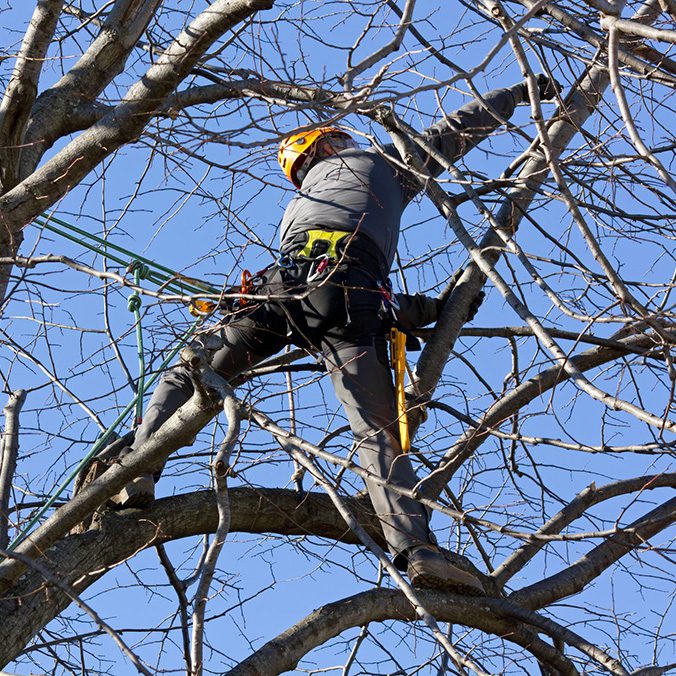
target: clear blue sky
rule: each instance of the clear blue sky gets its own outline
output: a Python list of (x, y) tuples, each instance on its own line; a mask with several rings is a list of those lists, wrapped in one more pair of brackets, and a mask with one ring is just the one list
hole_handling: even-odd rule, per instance
[[(275, 166), (275, 138), (314, 117), (285, 113), (275, 104), (271, 120), (265, 103), (252, 106), (252, 114), (260, 119), (259, 130), (235, 133), (250, 111), (228, 101), (195, 121), (220, 134), (206, 143), (198, 130), (159, 122), (164, 137), (222, 166), (210, 166), (173, 145), (165, 148), (165, 158), (149, 149), (150, 139), (124, 149), (72, 191), (55, 210), (58, 215), (98, 234), (111, 229), (111, 241), (217, 285), (235, 282), (243, 268), (258, 269), (268, 264), (276, 242), (276, 227), (292, 189)], [(371, 558), (354, 549), (319, 541), (232, 534), (221, 557), (223, 573), (214, 586), (225, 595), (210, 611), (217, 615), (244, 598), (247, 619), (236, 609), (212, 622), (210, 641), (230, 658), (237, 659), (322, 604), (370, 587), (377, 575)], [(74, 396), (87, 402), (107, 426), (132, 395), (104, 331), (107, 321), (133, 376), (136, 372), (132, 316), (126, 309), (127, 290), (109, 288), (109, 317), (105, 316), (100, 281), (56, 266), (30, 273), (36, 284), (21, 286), (7, 312), (5, 330), (65, 382)], [(26, 501), (49, 491), (87, 450), (99, 431), (88, 416), (35, 366), (6, 350), (0, 362), (6, 387), (30, 389), (24, 416), (18, 483), (27, 490)], [(303, 3), (286, 11), (265, 13), (266, 22), (279, 14), (276, 26), (265, 26), (264, 36), (277, 35), (283, 60), (272, 45), (264, 45), (266, 63), (233, 53), (230, 66), (255, 70), (272, 79), (295, 78), (303, 82), (322, 74), (324, 86), (336, 89), (359, 15), (344, 21), (340, 3)], [(138, 582), (162, 584), (157, 555), (149, 550), (106, 576), (84, 595), (118, 629), (169, 624), (176, 604), (167, 585), (146, 592)], [(571, 410), (568, 405), (580, 394), (566, 385), (529, 406), (523, 434), (562, 437), (586, 443), (645, 443), (647, 434), (624, 415), (605, 415), (600, 405), (583, 396)], [(441, 248), (434, 261), (406, 274), (411, 290), (434, 292), (467, 258), (427, 199), (406, 212), (400, 251), (404, 266)], [(599, 483), (665, 468), (642, 457), (577, 454), (542, 445), (532, 451), (553, 494), (546, 498), (551, 510), (593, 481)], [(537, 484), (524, 478), (522, 495), (508, 487), (500, 491), (497, 504), (491, 502), (506, 480), (496, 443), (487, 444), (477, 462), (466, 505), (477, 505), (476, 515), (526, 528), (538, 525), (521, 519), (541, 497)], [(465, 67), (476, 64), (496, 38), (464, 18), (448, 17), (441, 27), (435, 2), (420, 2), (416, 11), (433, 17), (419, 26), (428, 38), (449, 37), (445, 53)], [(243, 433), (238, 482), (269, 486), (288, 486), (293, 469), (271, 439), (250, 428)], [(659, 582), (653, 595), (640, 596), (624, 575), (605, 574), (583, 598), (556, 608), (560, 618), (579, 615), (573, 604), (607, 605), (630, 593), (629, 612), (642, 613), (648, 632), (666, 602)], [(329, 385), (310, 373), (294, 377), (297, 406), (310, 407), (299, 423), (298, 432), (317, 442), (329, 426), (345, 424)], [(612, 243), (612, 255), (626, 279), (662, 281), (669, 279), (674, 263), (646, 238), (639, 247), (619, 233)], [(158, 489), (160, 497), (209, 485), (208, 460), (214, 428), (210, 427), (194, 446), (178, 454)], [(191, 319), (182, 305), (145, 301), (143, 322), (148, 361), (153, 362)], [(461, 359), (454, 359), (438, 391), (443, 402), (474, 414), (486, 409), (493, 396)], [(496, 393), (501, 393), (513, 357), (502, 339), (464, 339), (459, 349)], [(467, 167), (489, 177), (499, 176), (526, 142), (502, 131), (466, 157)], [(530, 214), (556, 240), (566, 243), (592, 271), (599, 271), (560, 203), (551, 202)], [(418, 56), (394, 62), (401, 71), (379, 88), (380, 97), (449, 76), (449, 71)], [(270, 377), (244, 387), (240, 391), (282, 422), (288, 422), (284, 377)], [(28, 228), (23, 252), (64, 254), (99, 267), (102, 262), (68, 243)], [(561, 315), (517, 266), (529, 307), (551, 324), (581, 332), (584, 326)], [(418, 443), (431, 454), (441, 454), (463, 429), (458, 422), (444, 416), (424, 427)], [(432, 93), (398, 101), (398, 113), (419, 129), (440, 114)], [(503, 49), (478, 85), (485, 89), (510, 84), (521, 78), (508, 49)], [(491, 289), (475, 326), (521, 325), (521, 321)], [(407, 647), (428, 640), (411, 627), (396, 625), (394, 634), (381, 637), (406, 666), (411, 658)], [(542, 274), (568, 299), (584, 291), (584, 278), (560, 275), (555, 265), (540, 262)], [(518, 240), (533, 256), (558, 256), (553, 244), (525, 222)], [(32, 3), (16, 3), (1, 15), (7, 33), (19, 39)], [(95, 650), (113, 673), (131, 673), (130, 666), (106, 638)], [(196, 539), (170, 545), (169, 550), (188, 575), (200, 545)], [(481, 562), (463, 533), (459, 544), (439, 517), (433, 521), (441, 539)], [(138, 653), (148, 659), (157, 654), (161, 635), (125, 635), (126, 640), (143, 644)], [(659, 414), (666, 398), (663, 387), (641, 390), (644, 406)], [(531, 342), (520, 354), (521, 368), (532, 362), (531, 377), (546, 358)], [(178, 636), (164, 643), (161, 666), (180, 664)], [(333, 647), (313, 654), (319, 666), (338, 664), (346, 658)], [(340, 44), (328, 46), (308, 32), (299, 44), (297, 31), (318, 25)], [(460, 212), (477, 238), (486, 226), (471, 207)], [(446, 112), (468, 101), (462, 90), (442, 92)], [(344, 121), (361, 133), (387, 138), (354, 114)], [(531, 576), (552, 573), (562, 565), (557, 555), (547, 555), (545, 565), (532, 568)], [(370, 36), (360, 54), (390, 37), (384, 29)], [(640, 654), (636, 663), (650, 662), (651, 650), (639, 642), (629, 648)], [(65, 66), (71, 65), (78, 52), (73, 40), (64, 43)], [(45, 69), (44, 83), (54, 82), (61, 66), (57, 59)], [(487, 537), (498, 562), (506, 552), (503, 540)], [(620, 190), (615, 199), (640, 210), (641, 203)], [(623, 516), (623, 523), (647, 510), (644, 504), (635, 504)], [(617, 502), (596, 511), (598, 519), (617, 515)], [(523, 107), (512, 120), (517, 126), (526, 123), (530, 111)], [(126, 86), (139, 73), (140, 65), (120, 79)], [(595, 326), (594, 334), (606, 335), (618, 326)], [(384, 654), (372, 645), (365, 654), (379, 661)], [(342, 435), (333, 450), (347, 447), (350, 438)], [(567, 64), (558, 73), (563, 81), (572, 79)], [(106, 92), (113, 99), (122, 95), (125, 86)], [(569, 545), (569, 557), (589, 546)], [(208, 655), (214, 670), (219, 671), (220, 657)], [(593, 531), (601, 521), (591, 520), (581, 527)], [(510, 280), (512, 272), (503, 262), (499, 271)], [(230, 166), (252, 172), (233, 177)], [(522, 456), (522, 469), (529, 475), (533, 470)], [(452, 488), (457, 492), (466, 476), (461, 475)], [(350, 569), (355, 564), (363, 577), (358, 580)], [(12, 60), (2, 62), (4, 79)], [(49, 630), (59, 634), (58, 619)]]

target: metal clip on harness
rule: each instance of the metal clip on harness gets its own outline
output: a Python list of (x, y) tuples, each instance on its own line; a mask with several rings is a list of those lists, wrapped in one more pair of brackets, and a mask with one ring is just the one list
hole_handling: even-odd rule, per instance
[(307, 277), (307, 282), (310, 283), (323, 275), (333, 260), (327, 253), (312, 261), (310, 271)]
[(241, 280), (240, 294), (239, 303), (241, 308), (247, 305), (249, 301), (245, 296), (251, 294), (253, 290), (253, 278), (249, 270), (246, 269), (242, 271)]
[(189, 311), (192, 316), (197, 317), (206, 317), (212, 314), (219, 306), (214, 302), (209, 300), (192, 300), (189, 306)]

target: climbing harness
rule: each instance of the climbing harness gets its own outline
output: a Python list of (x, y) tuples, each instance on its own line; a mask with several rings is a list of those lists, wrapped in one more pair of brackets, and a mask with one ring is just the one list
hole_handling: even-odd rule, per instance
[(284, 269), (290, 269), (297, 266), (296, 261), (309, 261), (310, 265), (307, 269), (306, 282), (311, 283), (324, 276), (330, 268), (339, 262), (343, 252), (339, 252), (338, 247), (347, 237), (354, 233), (343, 231), (334, 231), (319, 229), (311, 229), (304, 232), (305, 241), (301, 249), (291, 254), (282, 254), (278, 262)]
[(351, 233), (343, 231), (330, 231), (319, 229), (306, 230), (307, 240), (304, 246), (296, 255), (297, 258), (313, 259), (320, 257), (326, 257), (330, 260), (336, 261), (340, 257), (336, 246)]
[(411, 447), (406, 404), (405, 389), (406, 359), (406, 334), (393, 327), (390, 332), (390, 340), (391, 362), (394, 374), (396, 406), (400, 440), (402, 451), (407, 454)]

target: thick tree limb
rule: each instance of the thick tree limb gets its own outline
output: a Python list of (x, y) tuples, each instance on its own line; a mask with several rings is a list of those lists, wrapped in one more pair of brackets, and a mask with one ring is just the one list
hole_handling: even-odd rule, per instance
[[(482, 417), (481, 423), (489, 427), (497, 427), (527, 404), (570, 377), (559, 366), (555, 365), (522, 383), (490, 407)], [(454, 473), (490, 435), (476, 430), (468, 430), (445, 454), (437, 469), (421, 482), (419, 490), (429, 495), (438, 495)], [(614, 360), (627, 353), (623, 350), (617, 350), (613, 348), (600, 347), (589, 350), (570, 358), (576, 368), (583, 372), (587, 371)], [(653, 342), (652, 337), (641, 334), (624, 338), (620, 341), (636, 347), (649, 347)]]
[[(74, 497), (59, 509), (20, 544), (16, 549), (17, 553), (34, 558), (40, 556), (106, 500), (114, 495), (131, 479), (160, 465), (173, 451), (190, 444), (195, 436), (217, 412), (218, 406), (199, 391), (195, 390), (195, 395), (170, 418), (143, 446), (125, 457), (101, 476), (86, 486)], [(18, 559), (1, 561), (0, 566), (0, 591), (7, 589), (23, 571), (24, 566)]]
[[(143, 511), (104, 512), (93, 529), (83, 534), (62, 539), (46, 552), (41, 563), (60, 576), (80, 593), (118, 564), (142, 549), (164, 542), (214, 532), (219, 524), (214, 491), (201, 491), (159, 500), (151, 507)], [(312, 492), (299, 496), (295, 490), (239, 488), (229, 488), (229, 497), (232, 505), (230, 531), (255, 534), (272, 533), (291, 536), (314, 535), (349, 544), (358, 544), (359, 540), (348, 528), (326, 495)], [(56, 589), (44, 586), (43, 577), (30, 571), (0, 599), (0, 624), (3, 628), (4, 639), (0, 644), (0, 668), (16, 657), (35, 634), (70, 603), (69, 597)], [(380, 546), (385, 546), (379, 523), (367, 498), (344, 497), (345, 504)]]
[(195, 381), (196, 387), (204, 387), (208, 384), (219, 394), (223, 401), (223, 410), (227, 423), (226, 435), (213, 462), (212, 473), (214, 482), (218, 515), (218, 524), (205, 556), (198, 585), (193, 602), (191, 651), (190, 652), (191, 676), (202, 676), (204, 665), (203, 650), (205, 615), (209, 591), (219, 557), (231, 524), (231, 510), (227, 482), (231, 452), (238, 439), (240, 427), (240, 407), (232, 389), (225, 380), (210, 368), (205, 350), (187, 346), (181, 353), (181, 360), (193, 370), (199, 365), (200, 374)]
[[(37, 170), (28, 176), (18, 185), (0, 198), (0, 233), (6, 234), (5, 239), (0, 239), (0, 252), (15, 256), (20, 240), (20, 229), (27, 223), (61, 198), (103, 160), (120, 147), (138, 136), (166, 98), (187, 75), (198, 60), (217, 38), (243, 20), (260, 10), (270, 8), (275, 0), (216, 0), (209, 8), (195, 18), (191, 23), (167, 48), (141, 79), (130, 88), (120, 103), (107, 115), (75, 139)], [(0, 278), (0, 297), (4, 296), (9, 270), (5, 267)]]
[(95, 612), (93, 608), (79, 598), (78, 594), (67, 584), (62, 581), (59, 575), (55, 574), (39, 562), (17, 553), (0, 551), (0, 555), (20, 561), (43, 578), (46, 583), (58, 589), (80, 608), (87, 613), (104, 632), (108, 634), (139, 672), (147, 676), (152, 676), (150, 671), (146, 669), (135, 654), (124, 642), (117, 632)]
[(160, 5), (162, 0), (117, 0), (107, 16), (98, 35), (77, 62), (51, 87), (42, 93), (36, 101), (26, 133), (18, 179), (22, 180), (32, 173), (46, 150), (50, 148), (56, 140), (69, 132), (71, 124), (70, 119), (74, 110), (83, 104), (92, 104), (99, 95), (124, 69), (128, 58)]
[(29, 25), (24, 35), (23, 42), (14, 69), (0, 105), (0, 192), (4, 192), (13, 187), (18, 182), (18, 167), (24, 133), (38, 89), (38, 83), (46, 54), (51, 42), (63, 4), (63, 0), (38, 0)]
[(624, 33), (641, 37), (645, 39), (663, 41), (676, 44), (676, 31), (663, 29), (654, 28), (635, 21), (622, 19), (611, 17), (601, 17), (600, 24), (603, 29), (607, 30), (612, 26)]
[[(415, 621), (415, 612), (402, 592), (377, 588), (322, 607), (267, 643), (245, 660), (228, 672), (226, 676), (273, 676), (293, 669), (302, 657), (311, 650), (350, 628), (387, 620)], [(520, 645), (533, 654), (539, 661), (552, 667), (562, 674), (578, 674), (572, 663), (557, 650), (537, 637), (532, 626), (573, 645), (604, 665), (611, 673), (627, 675), (626, 670), (617, 662), (575, 634), (548, 619), (538, 616), (510, 603), (497, 599), (475, 599), (444, 593), (420, 590), (418, 594), (425, 605), (438, 620), (476, 628)]]
[[(559, 533), (588, 510), (591, 506), (620, 495), (665, 487), (674, 487), (674, 474), (660, 474), (651, 476), (643, 476), (616, 482), (599, 488), (592, 484), (581, 492), (568, 504), (539, 529), (538, 534), (546, 534)], [(506, 559), (491, 575), (503, 587), (509, 579), (526, 565), (544, 546), (546, 542), (534, 540), (523, 545)]]

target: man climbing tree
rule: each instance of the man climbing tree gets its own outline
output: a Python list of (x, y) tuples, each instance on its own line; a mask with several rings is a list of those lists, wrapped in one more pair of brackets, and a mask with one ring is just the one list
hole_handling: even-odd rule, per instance
[[(481, 594), (485, 591), (477, 577), (450, 564), (430, 533), (428, 512), (419, 502), (390, 488), (411, 489), (418, 482), (410, 461), (403, 451), (396, 425), (398, 416), (388, 362), (386, 336), (393, 323), (405, 330), (434, 322), (442, 302), (419, 295), (391, 294), (388, 276), (395, 256), (402, 212), (421, 189), (421, 180), (408, 169), (394, 146), (362, 150), (343, 129), (321, 127), (297, 133), (283, 140), (279, 150), (279, 165), (299, 191), (285, 210), (280, 229), (280, 260), (258, 275), (250, 292), (261, 297), (260, 301), (243, 300), (241, 308), (224, 323), (207, 332), (205, 343), (213, 352), (212, 367), (228, 381), (291, 343), (320, 352), (338, 397), (345, 410), (358, 448), (362, 467), (374, 476), (367, 483), (369, 494), (395, 562), (415, 586)], [(510, 117), (517, 105), (528, 100), (525, 82), (488, 92), (482, 102), (473, 101), (423, 132), (427, 142), (451, 162), (461, 157)], [(185, 367), (171, 369), (154, 393), (132, 447), (123, 450), (124, 456), (145, 442), (193, 393), (193, 384)], [(153, 501), (156, 476), (142, 475), (127, 485), (113, 500), (117, 508), (144, 507)], [(540, 99), (554, 99), (561, 86), (541, 74), (538, 81)], [(420, 157), (427, 172), (437, 177), (443, 169), (429, 154)], [(470, 311), (470, 320), (482, 299), (478, 296)]]
[[(157, 674), (393, 673), (650, 674), (672, 670), (673, 574), (668, 569), (676, 507), (674, 491), (674, 184), (668, 170), (674, 148), (669, 99), (676, 84), (676, 62), (672, 59), (674, 3), (666, 0), (442, 3), (418, 1), (224, 0), (4, 0), (0, 70), (0, 296), (3, 315), (0, 356), (5, 399), (0, 471), (0, 668), (8, 673)], [(241, 403), (192, 346), (162, 388), (177, 399), (193, 396), (144, 440), (129, 435), (115, 445), (135, 449), (77, 492), (70, 481), (119, 427), (141, 417), (146, 385), (166, 371), (202, 319), (186, 317), (185, 304), (216, 297), (245, 266), (257, 271), (279, 257), (278, 220), (296, 189), (274, 165), (273, 145), (295, 130), (301, 133), (300, 191), (285, 220), (283, 269), (270, 269), (240, 295), (239, 284), (226, 297), (243, 299), (229, 323), (201, 336), (216, 343), (214, 366), (228, 347)], [(470, 258), (432, 328), (415, 330), (425, 349), (410, 359), (410, 424), (417, 429), (411, 454), (405, 458), (399, 359), (393, 407), (389, 372), (379, 364), (393, 311), (382, 309), (392, 246), (401, 290), (443, 296), (457, 267)], [(397, 502), (403, 492), (436, 514), (431, 525), (448, 561), (478, 578), (486, 597), (410, 587), (383, 550), (390, 544), (401, 566), (418, 557), (449, 571), (434, 549), (411, 551), (406, 538), (431, 539), (420, 505)], [(447, 162), (491, 130), (442, 125), (438, 133), (417, 134), (484, 90), (526, 79), (529, 99), (510, 116), (492, 103), (504, 125), (459, 162)], [(130, 481), (165, 464), (156, 502), (143, 509), (100, 509)], [(326, 375), (304, 349), (289, 350), (255, 365), (239, 341), (251, 336), (267, 352), (291, 340), (325, 357)], [(540, 105), (536, 75), (544, 70), (567, 84), (553, 106)], [(436, 302), (403, 295), (397, 320), (400, 328), (418, 310), (434, 316)], [(384, 197), (354, 175), (368, 166), (396, 187)], [(480, 325), (462, 326), (487, 279), (491, 286)], [(384, 159), (344, 145), (353, 128), (377, 145)], [(347, 417), (331, 392), (330, 377), (343, 389), (358, 437), (354, 450)], [(409, 461), (422, 480), (411, 490), (396, 484)], [(347, 207), (331, 214), (325, 196), (349, 189)], [(310, 149), (309, 134), (331, 124), (340, 131)], [(419, 179), (426, 195), (395, 222)], [(309, 473), (303, 487), (288, 458)], [(379, 510), (359, 491), (367, 480)], [(399, 152), (381, 148), (390, 132)]]

